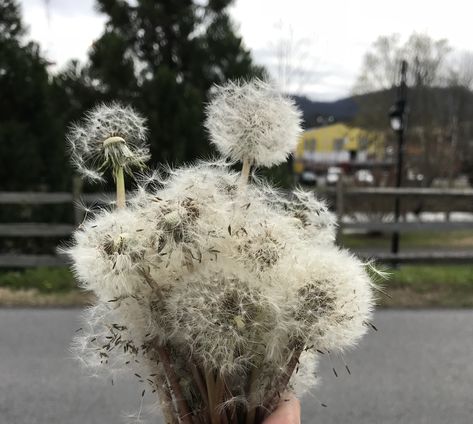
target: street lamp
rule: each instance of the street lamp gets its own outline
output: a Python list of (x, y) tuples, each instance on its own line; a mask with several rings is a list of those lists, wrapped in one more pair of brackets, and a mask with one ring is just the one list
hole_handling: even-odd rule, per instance
[[(406, 81), (407, 67), (407, 63), (404, 59), (401, 63), (401, 68), (400, 83), (397, 89), (397, 99), (393, 106), (390, 108), (389, 115), (391, 129), (397, 134), (398, 138), (397, 160), (396, 179), (396, 188), (401, 187), (402, 179), (404, 140), (405, 131), (407, 124), (407, 86)], [(397, 254), (399, 250), (399, 231), (395, 230), (392, 236), (391, 247), (391, 253)], [(396, 195), (395, 200), (394, 221), (396, 225), (399, 221), (400, 213), (400, 199), (398, 195)]]
[(405, 105), (402, 103), (398, 101), (396, 101), (395, 105), (393, 105), (390, 109), (389, 117), (390, 119), (390, 124), (393, 131), (397, 133), (403, 130), (405, 125), (404, 124), (405, 117), (404, 114)]

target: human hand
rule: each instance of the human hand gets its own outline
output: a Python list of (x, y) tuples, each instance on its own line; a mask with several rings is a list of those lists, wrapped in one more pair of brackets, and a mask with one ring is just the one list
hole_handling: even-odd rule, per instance
[(262, 424), (300, 424), (300, 403), (296, 397), (291, 393), (285, 393), (281, 398), (280, 402), (275, 410)]

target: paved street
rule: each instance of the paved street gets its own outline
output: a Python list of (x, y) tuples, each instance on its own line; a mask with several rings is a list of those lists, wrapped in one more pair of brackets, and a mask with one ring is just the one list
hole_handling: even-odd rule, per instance
[[(332, 424), (408, 424), (471, 424), (473, 417), (473, 311), (384, 311), (376, 314), (375, 323), (379, 330), (368, 335), (358, 349), (346, 355), (345, 359), (353, 375), (348, 375), (341, 360), (323, 358), (320, 369), (321, 382), (312, 395), (303, 399), (303, 424), (315, 423)], [(134, 412), (140, 408), (139, 389), (133, 380), (121, 380), (112, 387), (109, 383), (85, 376), (67, 351), (75, 329), (79, 327), (79, 310), (37, 310), (3, 309), (0, 313), (0, 424), (119, 424), (127, 412)], [(337, 368), (339, 378), (335, 377), (331, 367)], [(326, 408), (319, 405), (323, 402)]]

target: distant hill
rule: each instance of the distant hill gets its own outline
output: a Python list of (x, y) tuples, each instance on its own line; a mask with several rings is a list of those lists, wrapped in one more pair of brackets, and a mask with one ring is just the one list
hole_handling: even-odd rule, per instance
[(348, 122), (354, 119), (358, 111), (358, 107), (357, 103), (353, 97), (346, 98), (331, 102), (326, 102), (314, 101), (302, 96), (292, 96), (296, 103), (303, 113), (304, 124), (305, 128), (320, 126), (324, 122), (326, 123), (329, 118), (332, 117), (334, 122)]
[[(349, 97), (331, 102), (314, 101), (302, 96), (292, 96), (298, 106), (302, 110), (305, 128), (317, 127), (335, 122), (349, 123), (366, 128), (382, 130), (389, 127), (388, 112), (396, 98), (396, 89), (392, 88)], [(430, 124), (435, 121), (439, 125), (448, 125), (447, 121), (451, 115), (451, 105), (453, 101), (456, 106), (460, 121), (471, 122), (473, 114), (473, 92), (463, 87), (410, 87), (408, 91), (409, 123), (419, 125)]]

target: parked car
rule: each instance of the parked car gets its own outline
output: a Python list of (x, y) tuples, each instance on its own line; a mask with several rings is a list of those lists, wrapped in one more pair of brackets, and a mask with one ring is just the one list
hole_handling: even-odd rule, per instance
[(343, 171), (342, 168), (338, 167), (329, 167), (327, 171), (326, 179), (326, 183), (328, 186), (337, 184), (338, 181)]
[(316, 186), (317, 184), (317, 176), (314, 172), (308, 171), (304, 171), (300, 176), (299, 181), (300, 183), (305, 185)]
[(361, 169), (355, 172), (355, 181), (357, 184), (364, 185), (373, 185), (374, 183), (374, 177), (370, 170), (365, 169)]

